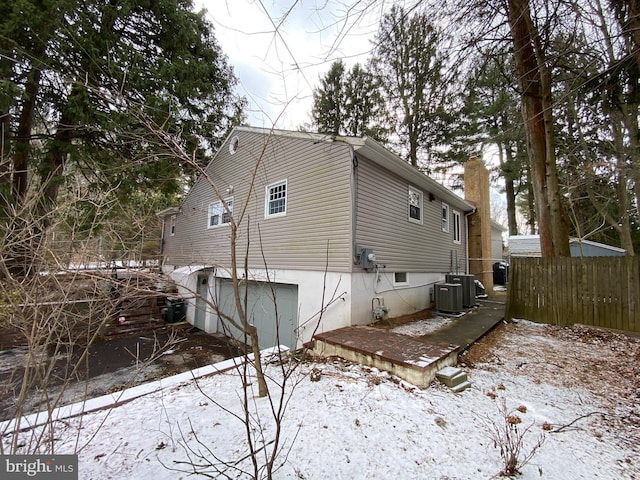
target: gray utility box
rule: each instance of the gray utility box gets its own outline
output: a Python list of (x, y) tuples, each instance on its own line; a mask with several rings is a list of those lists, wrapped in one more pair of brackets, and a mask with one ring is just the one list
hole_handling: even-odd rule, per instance
[(435, 285), (435, 296), (436, 310), (441, 312), (450, 313), (457, 313), (463, 310), (463, 296), (462, 285), (450, 283), (439, 283)]
[(472, 307), (476, 305), (476, 293), (475, 276), (471, 274), (447, 274), (445, 277), (445, 282), (448, 283), (458, 284), (462, 285), (462, 303), (464, 307)]

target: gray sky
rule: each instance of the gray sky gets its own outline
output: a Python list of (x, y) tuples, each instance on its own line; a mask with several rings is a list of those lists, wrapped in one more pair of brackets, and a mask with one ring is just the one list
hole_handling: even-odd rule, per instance
[[(382, 9), (391, 3), (372, 0), (357, 1), (353, 0), (196, 0), (196, 8), (205, 8), (216, 29), (215, 34), (240, 80), (238, 92), (249, 100), (250, 113), (247, 120), (252, 126), (294, 129), (308, 121), (312, 102), (312, 90), (318, 83), (318, 79), (327, 72), (332, 61), (342, 57), (348, 65), (365, 61), (370, 49), (370, 43), (377, 29)], [(348, 12), (346, 3), (357, 3), (356, 7)], [(376, 4), (363, 13), (362, 9), (370, 3)]]

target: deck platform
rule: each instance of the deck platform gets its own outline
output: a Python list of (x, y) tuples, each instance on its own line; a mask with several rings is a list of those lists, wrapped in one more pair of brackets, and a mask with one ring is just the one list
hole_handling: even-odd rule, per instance
[(436, 372), (443, 368), (457, 365), (458, 355), (502, 321), (504, 317), (504, 303), (500, 301), (480, 301), (480, 306), (460, 318), (455, 320), (443, 329), (418, 337), (414, 337), (393, 332), (386, 329), (362, 325), (346, 327), (331, 331), (316, 334), (313, 339), (313, 353), (324, 357), (338, 356), (357, 363), (378, 368), (391, 373), (420, 388), (427, 388), (435, 378)]
[(395, 333), (382, 329), (366, 326), (353, 326), (318, 334), (314, 337), (315, 341), (313, 352), (321, 356), (338, 356), (365, 365), (375, 367), (393, 374), (420, 388), (427, 388), (435, 377), (436, 372), (444, 367), (456, 365), (458, 353), (460, 349), (459, 345), (434, 343), (417, 340), (410, 336)]

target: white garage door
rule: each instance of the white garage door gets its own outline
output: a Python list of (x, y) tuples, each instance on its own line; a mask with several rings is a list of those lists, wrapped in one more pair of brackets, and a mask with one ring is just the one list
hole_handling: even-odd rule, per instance
[[(256, 326), (261, 349), (271, 347), (279, 344), (295, 349), (297, 342), (296, 330), (297, 326), (298, 286), (289, 284), (271, 284), (263, 282), (248, 282), (248, 288), (247, 313), (248, 321)], [(234, 299), (233, 286), (231, 280), (221, 279), (220, 283), (218, 303), (220, 310), (238, 320)], [(225, 329), (219, 320), (218, 331), (227, 333), (243, 341), (243, 336), (236, 328)], [(275, 303), (273, 293), (275, 291)]]

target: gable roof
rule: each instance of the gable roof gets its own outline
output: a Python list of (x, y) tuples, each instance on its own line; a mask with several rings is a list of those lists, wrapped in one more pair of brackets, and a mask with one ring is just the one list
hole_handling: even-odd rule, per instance
[(504, 232), (508, 230), (508, 229), (501, 224), (496, 221), (492, 219), (491, 222), (491, 226), (492, 230), (495, 230), (500, 232)]
[(387, 170), (406, 180), (414, 186), (422, 189), (438, 198), (447, 202), (454, 208), (466, 212), (471, 212), (475, 210), (474, 206), (447, 188), (431, 178), (409, 163), (387, 149), (380, 143), (369, 137), (359, 137), (337, 136), (315, 133), (283, 130), (246, 126), (238, 126), (230, 133), (229, 137), (233, 136), (234, 132), (239, 131), (282, 136), (318, 142), (340, 142), (349, 145), (355, 153), (372, 161)]
[[(359, 137), (337, 136), (317, 133), (285, 130), (247, 126), (236, 126), (229, 133), (220, 147), (214, 154), (211, 160), (205, 168), (207, 172), (220, 153), (237, 132), (244, 132), (268, 135), (283, 136), (289, 138), (331, 143), (338, 142), (344, 143), (350, 146), (353, 152), (366, 158), (404, 179), (412, 185), (422, 189), (426, 192), (444, 201), (454, 208), (463, 212), (468, 213), (475, 211), (475, 206), (444, 186), (426, 175), (418, 169), (387, 149), (380, 143), (369, 137)], [(157, 216), (162, 217), (179, 212), (181, 207), (172, 207), (157, 213)], [(181, 203), (182, 205), (197, 183), (202, 180), (200, 175)]]

